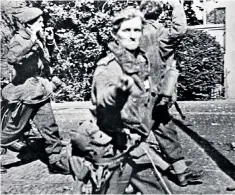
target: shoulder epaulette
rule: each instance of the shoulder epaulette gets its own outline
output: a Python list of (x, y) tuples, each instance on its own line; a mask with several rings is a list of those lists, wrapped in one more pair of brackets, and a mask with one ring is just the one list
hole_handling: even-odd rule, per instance
[(98, 61), (97, 66), (105, 66), (109, 64), (109, 63), (115, 59), (115, 55), (112, 53), (109, 54), (105, 57)]

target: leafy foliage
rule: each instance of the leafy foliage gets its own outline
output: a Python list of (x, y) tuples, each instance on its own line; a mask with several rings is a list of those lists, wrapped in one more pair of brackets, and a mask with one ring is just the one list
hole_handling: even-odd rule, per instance
[(0, 38), (1, 44), (1, 89), (9, 83), (13, 68), (13, 67), (8, 64), (6, 59), (6, 55), (8, 51), (8, 45), (12, 37), (15, 30), (16, 30), (16, 26), (14, 21), (12, 17), (12, 13), (16, 13), (15, 12), (16, 9), (12, 9), (12, 6), (19, 8), (20, 8), (26, 5), (24, 3), (23, 1), (12, 1), (14, 2), (8, 1), (3, 1), (1, 5), (1, 22), (0, 20), (1, 34)]
[(216, 42), (215, 37), (211, 36), (205, 32), (193, 29), (188, 29), (184, 38), (178, 47), (176, 51), (176, 58), (178, 62), (178, 68), (181, 74), (179, 80), (178, 94), (181, 100), (207, 100), (211, 98), (211, 92), (217, 84), (223, 84), (223, 72), (224, 56), (220, 44)]
[(135, 4), (131, 1), (128, 2), (124, 1), (119, 2), (113, 1), (108, 2), (90, 1), (80, 1), (76, 0), (67, 2), (59, 1), (52, 1), (35, 2), (34, 5), (39, 7), (44, 10), (47, 26), (53, 26), (56, 33), (56, 39), (61, 52), (62, 60), (59, 64), (56, 64), (54, 73), (64, 81), (66, 85), (60, 93), (55, 97), (57, 101), (71, 101), (88, 100), (90, 96), (92, 77), (96, 62), (104, 55), (107, 48), (107, 44), (112, 38), (110, 34), (111, 26), (111, 20), (114, 13), (126, 7), (130, 4)]
[[(35, 6), (41, 8), (44, 12), (45, 25), (54, 27), (56, 41), (58, 45), (62, 59), (54, 64), (54, 74), (58, 76), (65, 83), (65, 87), (55, 96), (55, 101), (81, 101), (90, 99), (91, 84), (96, 62), (105, 55), (107, 44), (112, 38), (110, 33), (111, 27), (111, 20), (114, 13), (130, 5), (137, 7), (141, 1), (118, 1), (114, 0), (104, 1), (85, 0), (57, 1), (32, 1), (26, 1), (27, 6)], [(182, 99), (208, 99), (209, 97), (204, 98), (204, 94), (208, 94), (213, 86), (220, 81), (217, 72), (222, 71), (223, 61), (223, 56), (220, 50), (219, 44), (211, 37), (205, 33), (191, 30), (189, 30), (177, 51), (177, 57), (181, 64), (179, 68), (181, 72), (179, 94)], [(12, 27), (12, 23), (4, 24), (7, 28)], [(10, 35), (4, 42), (5, 43), (9, 42)], [(3, 21), (8, 21), (5, 17)], [(9, 33), (13, 29), (8, 29)]]
[(198, 19), (194, 10), (192, 7), (193, 1), (184, 1), (184, 8), (186, 16), (187, 24), (189, 26), (199, 25), (203, 23), (202, 20), (200, 20)]

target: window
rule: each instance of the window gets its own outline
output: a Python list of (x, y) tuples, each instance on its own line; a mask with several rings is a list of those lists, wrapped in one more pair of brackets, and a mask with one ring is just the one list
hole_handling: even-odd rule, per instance
[(225, 24), (225, 10), (224, 1), (222, 0), (182, 0), (187, 20), (187, 24), (190, 26), (198, 25), (213, 24)]

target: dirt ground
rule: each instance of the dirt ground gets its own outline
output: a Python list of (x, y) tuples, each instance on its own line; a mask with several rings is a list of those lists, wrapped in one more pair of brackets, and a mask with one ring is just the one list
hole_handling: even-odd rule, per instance
[[(203, 169), (206, 173), (203, 184), (184, 187), (180, 187), (171, 182), (174, 193), (179, 194), (235, 194), (235, 191), (229, 191), (225, 189), (229, 186), (235, 186), (235, 150), (232, 149), (231, 142), (235, 142), (235, 101), (211, 101), (209, 102), (180, 102), (181, 109), (187, 117), (183, 125), (175, 109), (172, 110), (178, 120), (178, 131), (185, 154), (186, 158), (193, 160), (192, 168), (197, 169)], [(70, 176), (66, 176), (58, 174), (55, 175), (49, 174), (47, 167), (45, 164), (38, 160), (32, 162), (27, 164), (21, 164), (18, 158), (16, 157), (17, 153), (12, 152), (8, 152), (3, 159), (3, 164), (8, 167), (8, 172), (1, 175), (1, 194), (71, 194), (73, 191), (73, 178)], [(73, 103), (53, 104), (54, 112), (60, 128), (62, 137), (68, 139), (70, 130), (75, 129), (79, 123), (85, 120), (89, 116), (89, 112), (88, 108), (90, 104), (88, 101), (84, 103)]]

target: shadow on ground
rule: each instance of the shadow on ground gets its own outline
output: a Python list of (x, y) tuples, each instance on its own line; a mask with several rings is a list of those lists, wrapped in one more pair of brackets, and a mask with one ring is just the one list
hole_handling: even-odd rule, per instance
[(215, 148), (214, 148), (210, 142), (202, 137), (197, 133), (184, 124), (181, 120), (175, 119), (174, 120), (175, 124), (181, 129), (195, 141), (200, 147), (204, 149), (208, 156), (210, 156), (220, 169), (232, 179), (235, 181), (235, 165), (232, 163), (222, 154)]

